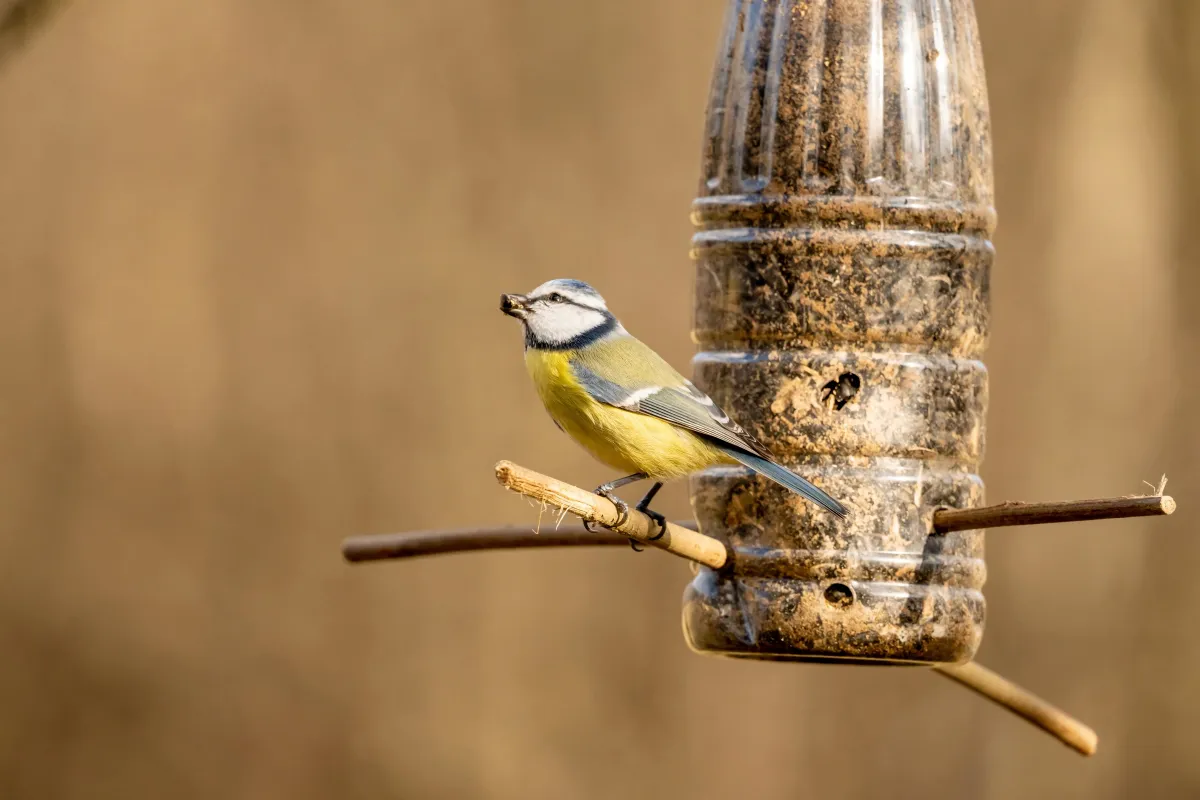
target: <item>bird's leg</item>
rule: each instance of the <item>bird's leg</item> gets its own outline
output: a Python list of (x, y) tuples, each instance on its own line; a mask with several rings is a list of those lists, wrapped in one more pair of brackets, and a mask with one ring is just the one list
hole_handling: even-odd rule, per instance
[[(615, 490), (630, 483), (646, 479), (648, 476), (644, 473), (639, 472), (608, 482), (597, 487), (593, 493), (606, 498), (616, 506), (618, 513), (618, 520), (614, 525), (618, 526), (627, 521), (629, 508), (627, 504), (614, 494)], [(591, 533), (591, 522), (585, 521), (584, 526)]]
[(638, 504), (635, 508), (659, 524), (660, 530), (658, 534), (650, 538), (650, 540), (657, 540), (663, 537), (666, 531), (666, 519), (662, 514), (649, 510), (649, 505), (657, 493), (664, 486), (663, 482), (656, 482)]

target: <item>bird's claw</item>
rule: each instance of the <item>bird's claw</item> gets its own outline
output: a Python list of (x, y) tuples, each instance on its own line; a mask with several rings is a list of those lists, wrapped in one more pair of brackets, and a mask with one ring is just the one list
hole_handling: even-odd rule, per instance
[(650, 541), (656, 541), (662, 538), (665, 534), (667, 530), (667, 522), (664, 516), (658, 512), (643, 507), (640, 505), (635, 508), (647, 516), (659, 525), (659, 531), (655, 536), (648, 537)]
[[(624, 525), (629, 519), (629, 506), (613, 493), (614, 489), (633, 481), (647, 478), (646, 473), (637, 473), (597, 487), (593, 493), (609, 500), (616, 508), (618, 517), (612, 526), (603, 526), (613, 531)], [(647, 538), (650, 542), (661, 539), (667, 531), (667, 523), (662, 515), (648, 509), (649, 504), (662, 486), (662, 482), (657, 482), (636, 506), (636, 510), (645, 514), (658, 523), (660, 530), (658, 534)], [(643, 548), (639, 547), (637, 540), (629, 536), (631, 548), (636, 552), (642, 552)], [(584, 527), (590, 532), (594, 532), (591, 521), (584, 520)]]
[[(616, 507), (618, 516), (617, 520), (611, 525), (605, 525), (601, 524), (605, 529), (613, 530), (625, 524), (629, 518), (629, 507), (627, 503), (617, 496), (611, 491), (602, 486), (597, 488), (593, 493), (610, 501)], [(593, 521), (583, 520), (584, 528), (590, 532), (594, 532)]]
[(620, 498), (611, 492), (597, 493), (609, 500), (616, 507), (618, 515), (617, 520), (608, 528), (614, 529), (623, 525), (629, 520), (629, 506)]

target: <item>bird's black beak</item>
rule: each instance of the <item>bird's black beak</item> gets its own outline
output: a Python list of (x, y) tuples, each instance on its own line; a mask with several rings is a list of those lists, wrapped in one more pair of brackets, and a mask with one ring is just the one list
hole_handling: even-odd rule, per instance
[(524, 319), (527, 314), (528, 302), (528, 298), (523, 295), (517, 294), (502, 294), (500, 304), (500, 308), (502, 312), (510, 316), (520, 319)]

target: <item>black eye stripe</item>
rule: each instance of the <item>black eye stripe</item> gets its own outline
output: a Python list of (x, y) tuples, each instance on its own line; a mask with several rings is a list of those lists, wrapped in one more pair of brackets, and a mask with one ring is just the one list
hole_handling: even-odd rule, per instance
[(603, 313), (603, 309), (590, 305), (579, 302), (567, 296), (557, 293), (552, 293), (537, 299), (549, 303), (560, 303)]

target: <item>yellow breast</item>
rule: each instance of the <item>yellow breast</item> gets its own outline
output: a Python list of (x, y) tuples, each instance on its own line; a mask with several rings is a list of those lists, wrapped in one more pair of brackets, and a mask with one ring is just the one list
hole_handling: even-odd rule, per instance
[(624, 410), (595, 401), (575, 379), (568, 356), (561, 352), (530, 349), (526, 351), (526, 365), (541, 399), (550, 415), (563, 430), (601, 462), (625, 473), (645, 472), (649, 477), (664, 479), (681, 477), (714, 464), (731, 462), (722, 452), (694, 434), (655, 417)]

